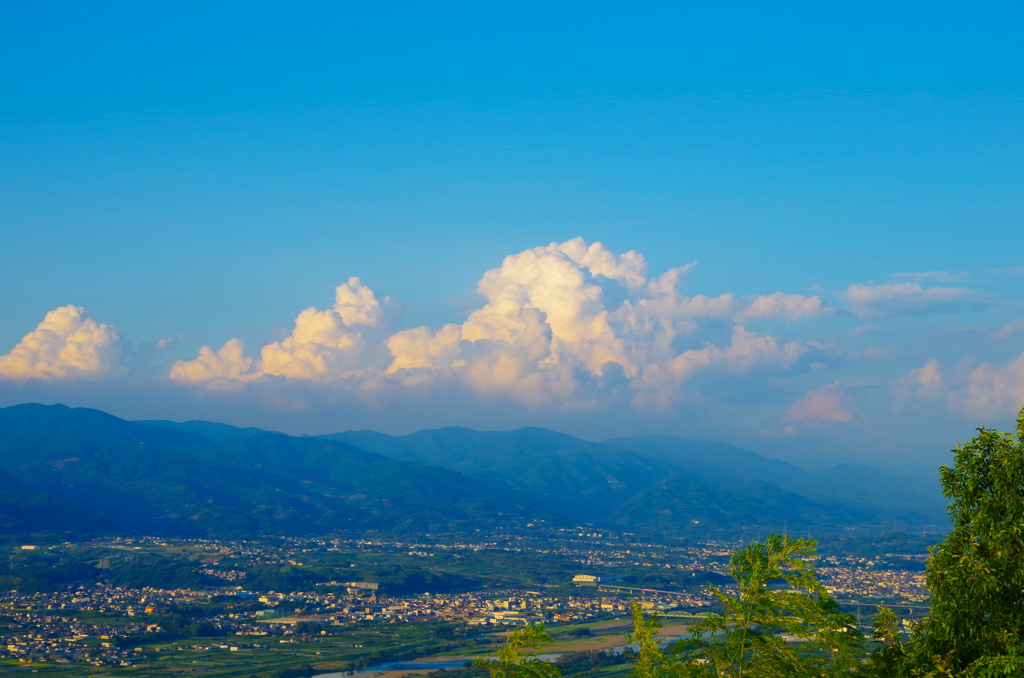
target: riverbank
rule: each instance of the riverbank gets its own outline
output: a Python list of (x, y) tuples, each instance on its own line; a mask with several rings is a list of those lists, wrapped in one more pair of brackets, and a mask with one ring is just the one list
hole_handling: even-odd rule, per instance
[[(442, 668), (448, 670), (461, 667), (474, 656), (451, 656), (439, 655), (417, 659), (383, 663), (379, 665), (356, 670), (318, 674), (312, 678), (353, 678), (357, 676), (372, 676), (372, 678), (397, 678), (411, 674), (422, 674)], [(562, 655), (576, 652), (609, 650), (620, 653), (628, 643), (626, 632), (586, 637), (569, 639), (560, 639), (545, 647), (545, 652), (538, 656), (547, 661), (553, 661)], [(670, 624), (662, 628), (660, 634), (666, 642), (687, 634), (690, 628), (690, 624)], [(631, 624), (623, 624), (621, 620), (613, 620), (589, 627), (593, 631), (615, 631), (631, 629)], [(492, 634), (500, 642), (510, 634), (511, 630)]]

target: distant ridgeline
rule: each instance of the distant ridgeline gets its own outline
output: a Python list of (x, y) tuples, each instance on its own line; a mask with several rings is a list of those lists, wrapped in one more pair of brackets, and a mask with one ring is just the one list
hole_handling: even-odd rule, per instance
[(928, 527), (946, 524), (942, 495), (922, 482), (861, 466), (841, 465), (815, 473), (726, 444), (661, 436), (614, 439), (597, 444), (537, 427), (504, 432), (482, 432), (461, 428), (431, 430), (395, 437), (365, 430), (302, 438), (212, 422), (126, 421), (97, 410), (28, 404), (0, 409), (0, 534), (8, 538), (50, 532), (78, 537), (111, 533), (139, 533), (162, 536), (230, 538), (274, 535), (305, 536), (374, 531), (394, 534), (431, 532), (457, 534), (481, 529), (590, 524), (612, 530), (663, 536), (719, 536), (814, 528), (816, 534), (852, 527)]

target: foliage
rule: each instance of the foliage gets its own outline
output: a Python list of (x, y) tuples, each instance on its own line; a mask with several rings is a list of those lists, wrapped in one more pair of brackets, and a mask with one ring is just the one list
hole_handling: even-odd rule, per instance
[(508, 637), (504, 646), (497, 651), (497, 661), (485, 658), (473, 660), (472, 665), (487, 668), (492, 678), (553, 678), (560, 675), (559, 670), (552, 663), (536, 658), (541, 649), (553, 640), (543, 624), (525, 626), (514, 630)]
[(659, 625), (656, 617), (646, 618), (634, 607), (634, 631), (630, 638), (639, 648), (636, 678), (656, 678), (660, 676), (788, 678), (848, 675), (858, 664), (857, 659), (863, 648), (863, 638), (855, 628), (853, 617), (841, 612), (838, 605), (822, 587), (812, 564), (815, 548), (815, 541), (773, 534), (763, 542), (755, 542), (733, 554), (728, 569), (739, 591), (734, 597), (714, 585), (709, 588), (724, 607), (724, 612), (711, 614), (694, 626), (688, 641), (674, 643), (663, 651), (658, 645), (656, 635)]
[(215, 625), (209, 622), (197, 619), (189, 620), (186, 610), (186, 615), (175, 613), (156, 617), (154, 621), (168, 633), (190, 637), (213, 637), (220, 634), (220, 629)]
[(907, 675), (907, 647), (903, 640), (899, 630), (899, 618), (892, 609), (880, 606), (872, 619), (873, 625), (872, 640), (878, 644), (876, 648), (872, 653), (869, 661), (862, 671), (865, 678), (900, 678)]
[(304, 678), (308, 676), (311, 676), (317, 672), (311, 664), (301, 664), (291, 667), (279, 669), (272, 674), (273, 678)]
[(432, 637), (443, 640), (451, 640), (455, 638), (456, 632), (455, 627), (445, 624), (444, 625), (440, 625), (433, 629), (431, 633)]
[(1017, 419), (1017, 436), (982, 427), (970, 442), (957, 446), (954, 467), (940, 466), (940, 477), (954, 527), (945, 540), (931, 550), (926, 577), (932, 596), (931, 614), (913, 631), (908, 656), (899, 671), (921, 677), (1024, 675), (1024, 661), (1020, 640), (1024, 635), (1024, 502), (1024, 408)]
[[(934, 543), (935, 535), (929, 536), (919, 533), (912, 534), (901, 531), (888, 531), (880, 534), (863, 535), (854, 537), (832, 535), (818, 540), (819, 544), (818, 552), (825, 555), (851, 556), (878, 559), (881, 554), (891, 553), (925, 555)], [(889, 561), (888, 566), (897, 566), (900, 561)], [(904, 562), (904, 569), (909, 569)]]
[(572, 676), (591, 672), (602, 667), (623, 664), (629, 659), (629, 654), (616, 654), (610, 651), (587, 650), (562, 654), (554, 661), (559, 672), (564, 676)]
[(103, 582), (113, 586), (139, 588), (147, 587), (168, 588), (202, 588), (211, 582), (195, 570), (195, 563), (184, 557), (157, 553), (117, 552), (105, 548), (61, 549), (23, 552), (15, 551), (8, 558), (9, 571), (0, 576), (0, 587), (26, 593), (58, 591), (74, 583), (92, 584)]
[(388, 578), (381, 578), (381, 588), (383, 592), (392, 595), (405, 595), (424, 592), (439, 593), (445, 593), (470, 589), (480, 585), (478, 580), (456, 574), (445, 572), (432, 572), (420, 569), (412, 569), (407, 567), (395, 576)]
[(158, 566), (151, 566), (143, 564), (131, 564), (112, 571), (108, 582), (114, 586), (132, 588), (140, 588), (149, 587), (171, 589), (202, 589), (210, 583), (208, 579), (194, 570), (190, 563), (182, 559), (166, 559), (171, 562)]
[(659, 678), (664, 675), (672, 675), (674, 667), (667, 665), (665, 654), (658, 641), (658, 632), (661, 628), (661, 621), (656, 612), (649, 617), (644, 614), (639, 603), (635, 601), (630, 605), (633, 621), (633, 631), (627, 636), (630, 643), (637, 647), (637, 652), (634, 667), (631, 675), (635, 678)]
[(479, 666), (474, 666), (471, 661), (466, 663), (462, 668), (454, 669), (446, 669), (442, 668), (427, 672), (423, 674), (424, 678), (486, 678), (488, 672), (483, 668)]

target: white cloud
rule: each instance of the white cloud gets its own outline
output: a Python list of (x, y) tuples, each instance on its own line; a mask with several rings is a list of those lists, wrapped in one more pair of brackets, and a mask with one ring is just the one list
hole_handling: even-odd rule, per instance
[(221, 349), (214, 351), (210, 346), (202, 346), (198, 358), (189, 361), (179, 360), (171, 367), (170, 378), (180, 384), (200, 384), (211, 390), (231, 390), (241, 387), (245, 383), (261, 376), (254, 367), (254, 359), (245, 357), (245, 344), (239, 339), (230, 339)]
[(772, 364), (782, 368), (790, 368), (812, 345), (804, 342), (781, 342), (778, 338), (749, 331), (742, 326), (734, 326), (731, 344), (725, 347), (710, 345), (698, 350), (685, 351), (670, 362), (671, 368), (676, 378), (685, 379), (697, 370), (719, 366), (733, 372), (746, 372), (758, 365)]
[(689, 297), (678, 293), (675, 288), (658, 283), (650, 285), (652, 290), (658, 290), (657, 294), (638, 300), (638, 312), (651, 314), (669, 318), (726, 319), (741, 323), (757, 320), (778, 318), (788, 320), (797, 320), (834, 313), (835, 309), (826, 305), (820, 297), (795, 294), (776, 293), (769, 295), (758, 295), (740, 298), (730, 292), (712, 298), (702, 294)]
[[(614, 255), (600, 243), (587, 244), (581, 236), (560, 244), (553, 243), (546, 248), (538, 248), (534, 251), (546, 250), (551, 251), (558, 251), (564, 254), (574, 263), (589, 270), (593, 276), (601, 275), (618, 281), (630, 288), (636, 288), (646, 283), (647, 264), (643, 256), (632, 250), (618, 256)], [(672, 270), (681, 272), (676, 276), (685, 274), (694, 264)]]
[(804, 396), (790, 405), (783, 420), (785, 422), (797, 422), (812, 426), (819, 426), (829, 422), (847, 422), (853, 419), (854, 415), (843, 402), (842, 396), (836, 389), (837, 384), (831, 384), (821, 389), (808, 391)]
[[(413, 402), (485, 403), (496, 399), (504, 407), (563, 413), (603, 407), (606, 413), (629, 407), (641, 412), (727, 404), (738, 387), (748, 391), (747, 403), (766, 388), (776, 393), (769, 415), (777, 424), (763, 433), (768, 436), (803, 434), (825, 424), (855, 419), (851, 390), (829, 387), (778, 397), (795, 386), (797, 373), (831, 374), (852, 361), (903, 355), (873, 345), (853, 353), (799, 338), (788, 324), (785, 337), (769, 334), (766, 321), (800, 321), (836, 313), (821, 297), (781, 292), (746, 296), (726, 293), (709, 296), (690, 289), (696, 262), (651, 275), (644, 257), (637, 252), (613, 253), (601, 244), (575, 239), (511, 254), (479, 278), (475, 308), (462, 321), (442, 326), (395, 330), (401, 306), (352, 278), (335, 289), (332, 306), (302, 309), (287, 337), (247, 348), (240, 338), (201, 348), (197, 356), (162, 368), (173, 383), (189, 388), (222, 391), (246, 390), (224, 402), (259, 402), (273, 408), (326, 407), (325, 403), (360, 403), (369, 413)], [(130, 373), (142, 381), (156, 373), (151, 364), (175, 346), (176, 338), (140, 345), (130, 353), (113, 328), (90, 319), (83, 309), (70, 306), (54, 310), (0, 362), (0, 381), (92, 379)], [(915, 403), (923, 411), (966, 412), (988, 418), (1015, 411), (1024, 400), (1024, 356), (1001, 364), (971, 362), (947, 373), (932, 359), (889, 383), (893, 406)], [(902, 275), (912, 280), (882, 285), (852, 285), (844, 292), (845, 306), (861, 317), (955, 311), (975, 302), (974, 292), (920, 282), (959, 278), (943, 272)], [(995, 340), (1016, 339), (1024, 330), (1022, 319), (988, 333)], [(866, 324), (850, 332), (862, 335), (878, 329)]]
[(997, 340), (1005, 340), (1010, 338), (1019, 333), (1024, 332), (1024, 317), (1011, 323), (992, 332), (991, 337)]
[[(732, 294), (685, 296), (677, 289), (694, 264), (674, 268), (656, 277), (648, 277), (646, 260), (636, 251), (616, 255), (602, 245), (577, 238), (508, 255), (498, 267), (485, 272), (477, 286), (486, 303), (469, 314), (464, 322), (436, 329), (418, 327), (391, 333), (387, 300), (379, 304), (376, 295), (355, 278), (338, 288), (334, 308), (323, 311), (311, 307), (299, 314), (290, 337), (263, 347), (257, 360), (244, 357), (239, 343), (214, 352), (208, 348), (195, 360), (176, 363), (171, 377), (180, 383), (200, 384), (215, 379), (257, 380), (265, 374), (290, 380), (336, 383), (344, 388), (381, 389), (386, 385), (428, 387), (432, 384), (461, 384), (477, 394), (506, 396), (533, 407), (554, 403), (575, 407), (592, 400), (603, 387), (607, 392), (643, 394), (663, 403), (696, 371), (717, 369), (742, 374), (762, 365), (777, 370), (790, 369), (815, 343), (786, 341), (748, 330), (738, 322), (774, 318), (796, 320), (833, 312), (817, 297), (780, 293), (739, 298)], [(734, 324), (730, 344), (723, 346), (697, 338), (698, 322), (707, 319)]]
[(426, 327), (419, 327), (395, 333), (387, 341), (387, 346), (393, 356), (393, 360), (387, 370), (389, 374), (400, 370), (421, 369), (434, 370), (450, 367), (465, 367), (465, 360), (460, 358), (462, 326), (454, 324), (450, 324), (443, 327), (435, 333)]
[(461, 325), (450, 325), (435, 333), (423, 327), (395, 334), (387, 341), (394, 358), (387, 372), (394, 373), (404, 369), (457, 370), (462, 381), (480, 393), (505, 393), (524, 403), (536, 405), (570, 396), (579, 382), (572, 374), (577, 369), (598, 376), (607, 362), (619, 363), (629, 375), (637, 373), (624, 340), (614, 330), (602, 279), (618, 281), (622, 295), (644, 288), (646, 263), (635, 251), (616, 257), (598, 243), (589, 246), (580, 239), (536, 248), (506, 257), (500, 268), (486, 271), (477, 288), (488, 301)]
[(124, 370), (121, 363), (122, 342), (116, 330), (110, 325), (99, 323), (89, 317), (85, 308), (70, 305), (51, 310), (36, 329), (25, 336), (11, 352), (0, 357), (0, 379), (12, 381), (43, 380), (94, 379), (116, 376)]
[(361, 283), (359, 277), (351, 277), (348, 282), (336, 288), (335, 303), (333, 311), (340, 317), (345, 326), (350, 327), (361, 326), (377, 326), (383, 324), (387, 315), (387, 306), (392, 305), (392, 301), (389, 297), (385, 297), (383, 306), (377, 299), (372, 290)]
[(779, 292), (770, 295), (764, 295), (753, 298), (734, 318), (738, 321), (745, 321), (777, 317), (794, 320), (823, 315), (835, 312), (832, 308), (826, 306), (818, 296), (807, 297), (799, 294), (786, 294)]
[(920, 368), (913, 370), (906, 376), (894, 382), (893, 393), (897, 403), (912, 402), (940, 401), (975, 418), (984, 420), (1017, 413), (1024, 404), (1024, 352), (1000, 365), (984, 362), (971, 369), (967, 363), (953, 373), (952, 383), (947, 383), (937, 360), (930, 359)]
[(369, 367), (385, 367), (388, 359), (382, 342), (389, 323), (394, 320), (399, 308), (389, 297), (380, 302), (371, 289), (362, 284), (358, 278), (352, 277), (344, 284), (337, 287), (334, 307), (321, 311), (312, 307), (299, 312), (291, 335), (280, 341), (263, 346), (259, 360), (245, 357), (242, 341), (233, 339), (217, 352), (204, 346), (198, 358), (188, 361), (179, 361), (172, 367), (171, 378), (179, 383), (202, 383), (209, 380), (235, 379), (241, 381), (251, 381), (263, 375), (272, 375), (297, 380), (329, 382)]
[(283, 340), (264, 346), (261, 351), (262, 368), (265, 373), (296, 379), (317, 380), (330, 380), (359, 367), (359, 362), (365, 343), (360, 332), (351, 330), (345, 323), (341, 314), (334, 310), (319, 311), (315, 308), (307, 308), (298, 315), (291, 335)]
[(904, 401), (917, 399), (930, 400), (945, 399), (948, 395), (947, 388), (944, 381), (939, 361), (929, 358), (922, 367), (912, 370), (907, 376), (900, 379), (895, 383), (894, 391), (897, 401)]
[[(477, 289), (488, 299), (488, 304), (471, 314), (463, 325), (463, 339), (472, 342), (495, 341), (507, 344), (522, 344), (522, 339), (530, 335), (534, 341), (547, 344), (543, 349), (539, 344), (528, 348), (531, 355), (546, 354), (545, 358), (554, 363), (571, 356), (582, 361), (590, 372), (597, 373), (607, 361), (621, 363), (629, 372), (634, 369), (625, 353), (625, 344), (610, 325), (605, 290), (597, 283), (596, 276), (617, 277), (630, 288), (638, 288), (643, 281), (639, 272), (647, 267), (641, 256), (631, 252), (627, 261), (614, 257), (598, 244), (582, 249), (582, 242), (578, 239), (561, 245), (552, 244), (545, 248), (537, 248), (506, 257), (501, 268), (486, 272)], [(530, 325), (543, 322), (550, 330), (550, 338)], [(542, 316), (522, 315), (525, 310), (538, 310)], [(565, 245), (578, 244), (576, 251), (564, 252)], [(589, 268), (587, 261), (596, 264), (597, 268)], [(586, 254), (577, 261), (572, 256)]]
[(1024, 404), (1024, 352), (1000, 366), (994, 366), (989, 363), (983, 363), (970, 372), (960, 401), (965, 410), (973, 416), (981, 418), (1006, 415), (1016, 413)]
[(902, 315), (919, 315), (932, 312), (959, 312), (962, 308), (962, 301), (972, 294), (969, 290), (940, 287), (924, 288), (918, 281), (880, 285), (851, 284), (843, 295), (853, 313), (861, 317), (868, 317)]

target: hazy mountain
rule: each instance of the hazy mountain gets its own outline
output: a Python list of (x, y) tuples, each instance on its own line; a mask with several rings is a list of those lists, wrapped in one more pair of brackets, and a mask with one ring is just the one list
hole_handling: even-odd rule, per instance
[(717, 530), (726, 527), (745, 531), (755, 529), (780, 532), (787, 528), (801, 528), (809, 526), (832, 526), (872, 520), (873, 516), (848, 507), (825, 506), (766, 482), (753, 480), (734, 480), (730, 482), (712, 482), (679, 475), (651, 487), (616, 508), (609, 518), (611, 523), (639, 532), (663, 532), (669, 535)]
[[(454, 471), (385, 458), (338, 442), (263, 432), (214, 444), (190, 432), (128, 422), (95, 410), (24, 405), (0, 409), (0, 464), (5, 501), (0, 504), (0, 524), (12, 530), (116, 529), (173, 535), (247, 536), (273, 534), (320, 534), (335, 531), (373, 529), (387, 531), (470, 529), (546, 516), (543, 508), (525, 505)], [(50, 519), (29, 520), (32, 505), (43, 506)]]
[(824, 504), (844, 503), (874, 508), (878, 520), (916, 523), (945, 522), (947, 501), (942, 494), (938, 483), (928, 483), (913, 477), (897, 475), (866, 466), (851, 464), (840, 464), (829, 468), (778, 482), (780, 486)]
[(242, 428), (223, 423), (200, 420), (191, 420), (183, 422), (175, 422), (167, 420), (140, 420), (132, 422), (136, 424), (155, 426), (183, 431), (201, 436), (211, 442), (217, 443), (233, 438), (266, 432), (264, 429), (253, 427)]
[(578, 521), (614, 524), (627, 530), (667, 530), (669, 525), (683, 526), (698, 521), (712, 529), (789, 523), (794, 526), (833, 525), (849, 522), (883, 525), (887, 523), (934, 524), (944, 521), (944, 502), (936, 489), (916, 480), (895, 476), (863, 466), (843, 465), (812, 473), (791, 464), (721, 442), (690, 440), (660, 435), (621, 438), (594, 443), (540, 428), (482, 432), (463, 428), (443, 428), (394, 437), (371, 431), (354, 431), (325, 436), (397, 459), (414, 460), (460, 471), (498, 488), (521, 488), (529, 498)]
[(0, 479), (0, 535), (13, 535), (46, 532), (66, 532), (83, 533), (116, 530), (118, 526), (115, 522), (93, 512), (65, 501), (51, 492), (27, 490), (11, 487), (12, 483)]
[(721, 442), (694, 440), (656, 434), (627, 438), (617, 438), (604, 441), (604, 445), (652, 457), (689, 471), (708, 475), (766, 481), (772, 483), (806, 475), (806, 471), (784, 461), (762, 456), (754, 452)]
[(550, 512), (542, 507), (525, 504), (507, 496), (496, 495), (493, 490), (459, 473), (446, 469), (387, 458), (340, 442), (309, 437), (294, 437), (276, 433), (262, 433), (227, 440), (217, 446), (189, 450), (189, 454), (222, 472), (251, 483), (269, 483), (276, 489), (327, 502), (335, 499), (351, 510), (358, 508), (366, 514), (359, 523), (365, 528), (385, 530), (475, 529), (505, 521), (503, 514), (528, 520), (538, 517), (550, 518)]
[(843, 465), (815, 473), (726, 444), (650, 435), (595, 443), (540, 428), (482, 432), (463, 428), (444, 428), (394, 437), (370, 431), (299, 437), (208, 422), (128, 422), (99, 411), (58, 406), (21, 405), (0, 410), (0, 531), (9, 534), (43, 530), (134, 531), (153, 534), (234, 537), (279, 534), (303, 535), (368, 530), (397, 532), (466, 531), (498, 525), (513, 526), (539, 518), (561, 524), (589, 523), (636, 532), (701, 533), (707, 531), (819, 527), (922, 525), (943, 523), (943, 500), (928, 485), (861, 466)]
[(387, 456), (445, 467), (466, 474), (492, 486), (510, 490), (520, 489), (524, 496), (578, 521), (599, 522), (618, 505), (654, 484), (679, 472), (671, 465), (649, 457), (591, 442), (541, 428), (522, 428), (507, 432), (483, 431), (454, 427), (418, 432), (404, 436), (395, 437), (364, 431), (331, 434), (321, 438), (343, 441)]
[(861, 516), (861, 520), (888, 521), (907, 521), (915, 523), (940, 522), (944, 520), (946, 503), (937, 484), (929, 484), (915, 478), (895, 475), (866, 466), (850, 464), (841, 464), (816, 472), (809, 472), (783, 461), (764, 457), (753, 452), (720, 442), (691, 440), (663, 435), (649, 435), (608, 440), (604, 444), (647, 455), (668, 462), (688, 472), (714, 477), (766, 481), (823, 505), (839, 507)]
[(186, 431), (157, 426), (149, 426), (123, 420), (101, 411), (87, 408), (72, 408), (62, 405), (23, 404), (0, 409), (0, 434), (21, 430), (43, 431), (75, 437), (116, 441), (135, 442), (158, 445), (184, 445), (207, 442), (203, 439)]

